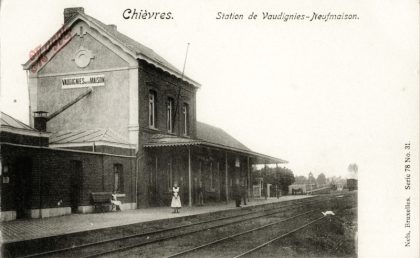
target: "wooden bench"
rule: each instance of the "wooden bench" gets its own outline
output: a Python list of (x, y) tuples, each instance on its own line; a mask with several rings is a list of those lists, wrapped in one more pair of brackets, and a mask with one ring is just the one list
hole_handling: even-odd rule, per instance
[(111, 201), (112, 197), (112, 193), (110, 192), (92, 192), (91, 194), (92, 200), (92, 202), (95, 208), (95, 211), (98, 210), (102, 211), (103, 212), (112, 210), (110, 208), (112, 205)]

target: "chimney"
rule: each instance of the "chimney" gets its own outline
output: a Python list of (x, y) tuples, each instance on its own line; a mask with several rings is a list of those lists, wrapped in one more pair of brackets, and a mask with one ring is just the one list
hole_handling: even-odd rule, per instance
[(75, 16), (79, 13), (84, 13), (84, 8), (82, 7), (76, 7), (74, 8), (65, 8), (64, 11), (64, 23), (66, 23), (72, 19)]
[(108, 27), (114, 30), (117, 30), (117, 26), (114, 24), (110, 24), (106, 26), (108, 26)]
[(47, 117), (48, 112), (42, 111), (35, 111), (34, 114), (34, 128), (39, 131), (44, 132), (46, 132), (47, 127), (48, 115)]

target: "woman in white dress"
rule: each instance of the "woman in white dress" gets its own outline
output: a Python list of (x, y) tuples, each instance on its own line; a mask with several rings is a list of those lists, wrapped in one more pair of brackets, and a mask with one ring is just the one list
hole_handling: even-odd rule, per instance
[(179, 209), (181, 208), (181, 202), (179, 194), (180, 187), (179, 189), (177, 182), (175, 182), (173, 188), (172, 187), (173, 194), (171, 203), (171, 207), (174, 209), (173, 213), (179, 213)]

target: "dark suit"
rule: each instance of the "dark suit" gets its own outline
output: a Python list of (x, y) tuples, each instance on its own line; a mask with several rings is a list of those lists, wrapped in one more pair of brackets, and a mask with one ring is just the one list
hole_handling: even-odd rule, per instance
[(241, 201), (241, 189), (239, 185), (240, 184), (235, 184), (233, 187), (233, 197), (235, 201), (236, 205), (236, 207), (240, 207)]
[(246, 185), (242, 185), (244, 186), (241, 186), (241, 197), (243, 200), (244, 205), (246, 205), (247, 193), (247, 189)]

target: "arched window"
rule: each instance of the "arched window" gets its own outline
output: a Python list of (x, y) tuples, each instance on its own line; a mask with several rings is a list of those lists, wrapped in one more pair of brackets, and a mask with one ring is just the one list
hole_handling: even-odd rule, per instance
[(173, 99), (169, 97), (167, 103), (167, 108), (166, 112), (167, 114), (167, 129), (169, 133), (172, 133), (173, 131), (173, 113), (174, 101)]
[(210, 168), (208, 169), (210, 169), (209, 173), (210, 185), (210, 190), (213, 190), (214, 188), (214, 174), (213, 167), (213, 163), (211, 160), (210, 164)]
[(152, 90), (150, 90), (149, 92), (148, 111), (149, 128), (156, 128), (156, 109), (157, 111), (156, 104), (156, 92)]
[(168, 163), (167, 170), (167, 187), (169, 190), (169, 192), (172, 188), (173, 184), (173, 180), (172, 165), (172, 158), (170, 158)]
[(189, 135), (189, 105), (186, 103), (184, 103), (183, 106), (183, 111), (182, 109), (183, 115), (183, 133), (185, 136)]
[(123, 168), (122, 164), (114, 164), (114, 187), (113, 191), (117, 193), (123, 193), (124, 191), (124, 187), (123, 172)]

